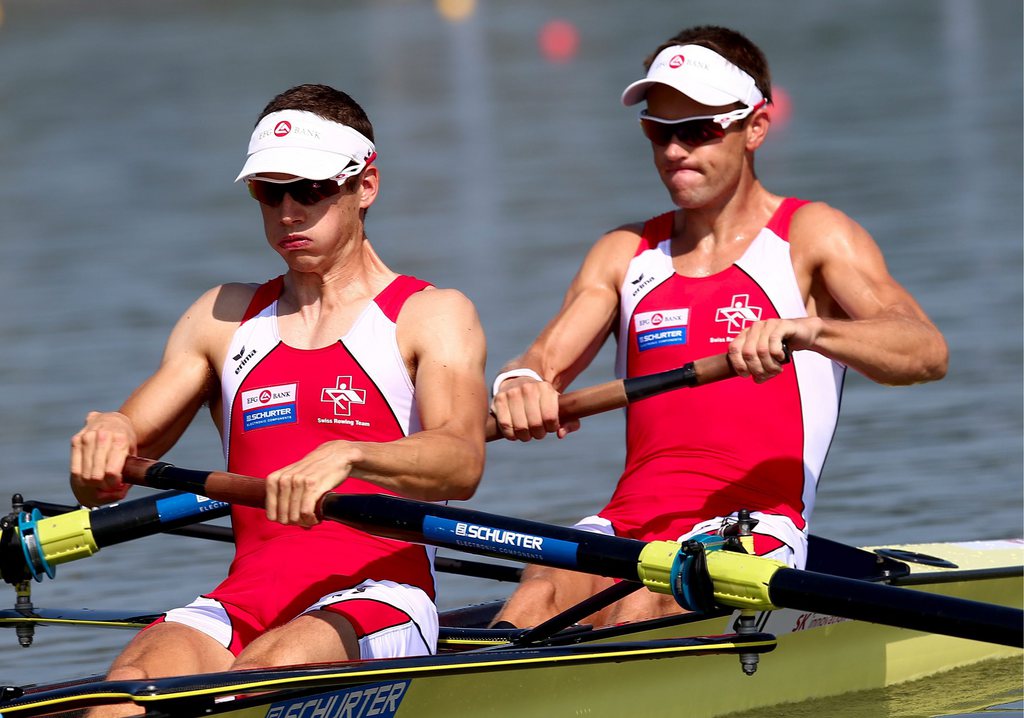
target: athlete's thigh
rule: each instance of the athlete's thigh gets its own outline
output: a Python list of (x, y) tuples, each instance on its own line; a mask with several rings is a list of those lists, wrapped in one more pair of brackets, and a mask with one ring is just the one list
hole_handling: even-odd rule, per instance
[(228, 670), (234, 658), (231, 652), (205, 633), (179, 623), (164, 622), (150, 626), (135, 636), (113, 663), (109, 674), (112, 679), (151, 678)]
[(598, 617), (598, 625), (612, 625), (625, 622), (656, 618), (683, 613), (684, 611), (671, 596), (652, 592), (643, 587), (612, 605), (600, 613)]
[[(568, 570), (541, 566), (528, 566), (524, 573), (519, 586), (501, 612), (498, 618), (520, 626), (533, 626), (575, 605), (614, 583), (611, 579)], [(589, 623), (593, 617), (588, 617), (582, 620)]]
[(232, 666), (236, 670), (305, 664), (305, 663), (341, 661), (359, 658), (358, 640), (351, 625), (343, 616), (322, 611), (316, 611), (298, 617), (284, 625), (271, 630), (258, 637), (241, 652)]

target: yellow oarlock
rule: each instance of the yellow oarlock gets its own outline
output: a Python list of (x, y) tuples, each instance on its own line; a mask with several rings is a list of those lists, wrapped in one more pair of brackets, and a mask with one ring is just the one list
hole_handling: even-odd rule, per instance
[[(716, 549), (707, 551), (704, 557), (713, 587), (714, 602), (719, 605), (747, 610), (776, 610), (770, 599), (768, 586), (772, 576), (781, 568), (789, 568), (784, 562), (734, 551)], [(642, 550), (639, 557), (638, 576), (647, 588), (654, 592), (673, 595), (671, 572), (680, 548), (679, 542), (655, 541), (647, 544)]]
[(639, 558), (638, 577), (650, 591), (672, 595), (671, 569), (681, 546), (678, 542), (670, 541), (654, 541), (647, 544), (641, 551)]
[(776, 610), (770, 599), (769, 584), (773, 575), (781, 568), (789, 568), (787, 564), (779, 561), (758, 556), (729, 551), (713, 551), (706, 554), (707, 569), (713, 584), (714, 601), (721, 605), (748, 610)]
[(98, 552), (99, 548), (93, 536), (90, 519), (90, 510), (84, 508), (75, 511), (38, 520), (35, 531), (40, 553), (48, 564), (54, 565), (88, 557)]

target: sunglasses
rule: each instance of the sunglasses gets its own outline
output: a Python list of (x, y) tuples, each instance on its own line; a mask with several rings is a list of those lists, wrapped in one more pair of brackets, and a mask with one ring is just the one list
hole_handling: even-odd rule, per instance
[(338, 195), (341, 191), (341, 185), (345, 182), (345, 178), (331, 178), (323, 180), (299, 179), (286, 182), (276, 182), (267, 180), (253, 179), (246, 181), (251, 196), (262, 204), (272, 207), (280, 206), (286, 194), (290, 195), (295, 201), (304, 206), (311, 206), (325, 199)]
[(672, 120), (652, 116), (645, 110), (640, 113), (640, 124), (645, 136), (656, 145), (667, 146), (674, 138), (681, 143), (693, 147), (724, 137), (729, 126), (745, 118), (766, 103), (763, 101), (754, 106), (742, 108), (725, 113)]

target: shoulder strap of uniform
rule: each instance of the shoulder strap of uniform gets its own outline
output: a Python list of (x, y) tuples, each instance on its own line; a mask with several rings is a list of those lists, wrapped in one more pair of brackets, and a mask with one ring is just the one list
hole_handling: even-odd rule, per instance
[(807, 200), (789, 197), (784, 199), (770, 219), (766, 227), (782, 239), (788, 241), (788, 237), (789, 229), (793, 214), (800, 208), (810, 202)]
[(274, 301), (279, 298), (283, 290), (283, 275), (282, 275), (268, 281), (259, 287), (258, 287), (251, 300), (240, 323), (243, 324), (250, 319), (256, 316)]
[(674, 211), (667, 212), (646, 221), (642, 229), (641, 238), (635, 254), (638, 255), (644, 251), (655, 248), (664, 240), (671, 237), (674, 221)]
[(374, 301), (380, 308), (386, 317), (392, 322), (396, 322), (399, 313), (406, 300), (413, 294), (431, 286), (429, 282), (407, 275), (400, 275), (375, 297)]

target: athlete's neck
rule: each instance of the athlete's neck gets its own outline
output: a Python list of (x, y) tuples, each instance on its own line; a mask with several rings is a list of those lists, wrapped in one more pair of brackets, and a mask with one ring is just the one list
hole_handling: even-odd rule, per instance
[(757, 182), (749, 191), (732, 194), (716, 204), (693, 208), (682, 208), (675, 212), (672, 239), (672, 251), (676, 271), (687, 276), (707, 276), (718, 272), (738, 259), (769, 220), (783, 199), (767, 191)]
[(357, 252), (342, 263), (334, 265), (325, 272), (289, 270), (284, 279), (284, 289), (278, 303), (279, 326), (283, 337), (290, 345), (311, 348), (328, 344), (345, 334), (368, 303), (369, 303), (398, 276), (383, 263), (365, 239)]

